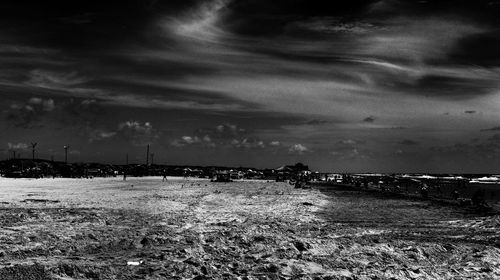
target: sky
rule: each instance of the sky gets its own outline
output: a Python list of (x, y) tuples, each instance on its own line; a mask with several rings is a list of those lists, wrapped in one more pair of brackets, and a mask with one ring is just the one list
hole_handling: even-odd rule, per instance
[(130, 162), (146, 162), (146, 145), (150, 145), (155, 163), (178, 165), (217, 165), (268, 168), (302, 162), (319, 171), (356, 172), (500, 173), (500, 1), (418, 1), (376, 0), (368, 1), (262, 0), (162, 1), (158, 0), (90, 1), (17, 1), (0, 2), (0, 158), (7, 159), (14, 150), (23, 157), (31, 157), (30, 143), (37, 142), (37, 157), (64, 160), (64, 146), (69, 145), (69, 162), (125, 163), (126, 153)]

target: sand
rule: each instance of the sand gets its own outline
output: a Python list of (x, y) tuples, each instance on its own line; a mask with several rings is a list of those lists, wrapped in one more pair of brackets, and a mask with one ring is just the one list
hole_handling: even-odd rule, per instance
[(118, 177), (89, 179), (0, 179), (0, 279), (364, 279), (500, 279), (500, 220), (498, 216), (475, 213), (470, 210), (426, 201), (405, 199), (333, 186), (315, 186), (311, 189), (295, 189), (286, 183), (259, 181), (241, 181), (229, 183), (215, 183), (202, 179), (169, 178), (168, 182), (162, 182), (161, 177), (131, 178), (125, 181)]

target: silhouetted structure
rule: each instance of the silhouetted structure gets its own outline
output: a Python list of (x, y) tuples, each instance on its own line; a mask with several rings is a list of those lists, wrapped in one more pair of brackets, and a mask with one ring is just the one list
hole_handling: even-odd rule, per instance
[(37, 143), (35, 142), (36, 143), (31, 143), (32, 149), (32, 159), (35, 160), (35, 150)]
[(65, 162), (67, 165), (68, 161), (68, 151), (69, 147), (67, 144), (65, 147), (64, 145), (65, 155)]

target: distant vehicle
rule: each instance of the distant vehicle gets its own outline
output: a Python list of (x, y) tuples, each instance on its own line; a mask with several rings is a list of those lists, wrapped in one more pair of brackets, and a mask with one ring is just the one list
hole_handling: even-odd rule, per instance
[(289, 184), (292, 185), (294, 185), (295, 188), (301, 188), (303, 189), (310, 188), (309, 183), (311, 178), (310, 176), (311, 172), (307, 171), (301, 171), (292, 178), (289, 180)]
[(9, 178), (21, 178), (23, 177), (23, 173), (20, 171), (7, 171), (4, 173), (4, 177)]
[(281, 172), (277, 174), (276, 177), (275, 181), (278, 182), (285, 182), (287, 177), (287, 175)]
[(212, 180), (212, 182), (232, 182), (231, 178), (231, 174), (229, 172), (225, 171), (220, 171), (215, 174), (215, 179)]

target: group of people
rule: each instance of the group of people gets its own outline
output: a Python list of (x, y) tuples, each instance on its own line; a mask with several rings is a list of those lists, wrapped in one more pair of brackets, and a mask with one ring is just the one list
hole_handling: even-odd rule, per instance
[[(473, 194), (470, 200), (469, 200), (472, 205), (478, 207), (488, 207), (488, 205), (485, 198), (485, 194), (484, 190), (480, 189), (477, 189)], [(420, 193), (422, 197), (423, 198), (428, 198), (430, 189), (431, 189), (427, 184), (423, 183), (420, 188)], [(459, 200), (460, 198), (460, 194), (458, 190), (454, 189), (450, 194), (451, 199), (455, 200)], [(443, 194), (440, 186), (435, 186), (434, 188), (434, 192), (436, 193), (438, 197), (442, 197)]]
[(294, 185), (294, 188), (307, 188), (307, 186), (310, 180), (310, 177), (306, 174), (300, 173), (294, 178), (290, 179), (289, 183), (292, 185)]
[[(164, 182), (168, 181), (167, 176), (167, 171), (164, 169), (162, 172), (162, 182)], [(127, 173), (125, 172), (123, 172), (123, 181), (126, 181), (127, 179)]]
[[(477, 207), (488, 207), (485, 197), (485, 192), (481, 188), (475, 191), (470, 199), (461, 198), (461, 195), (457, 189), (452, 190), (449, 195), (451, 199), (456, 201), (461, 199), (469, 201), (470, 204)], [(430, 198), (431, 194), (435, 197), (440, 198), (444, 198), (442, 187), (438, 185), (430, 186), (422, 182), (419, 186), (418, 190), (421, 197), (425, 199)], [(379, 188), (382, 192), (402, 193), (402, 188), (398, 185), (395, 185), (392, 189), (387, 185), (381, 184)], [(361, 183), (357, 182), (356, 186), (361, 187)]]

